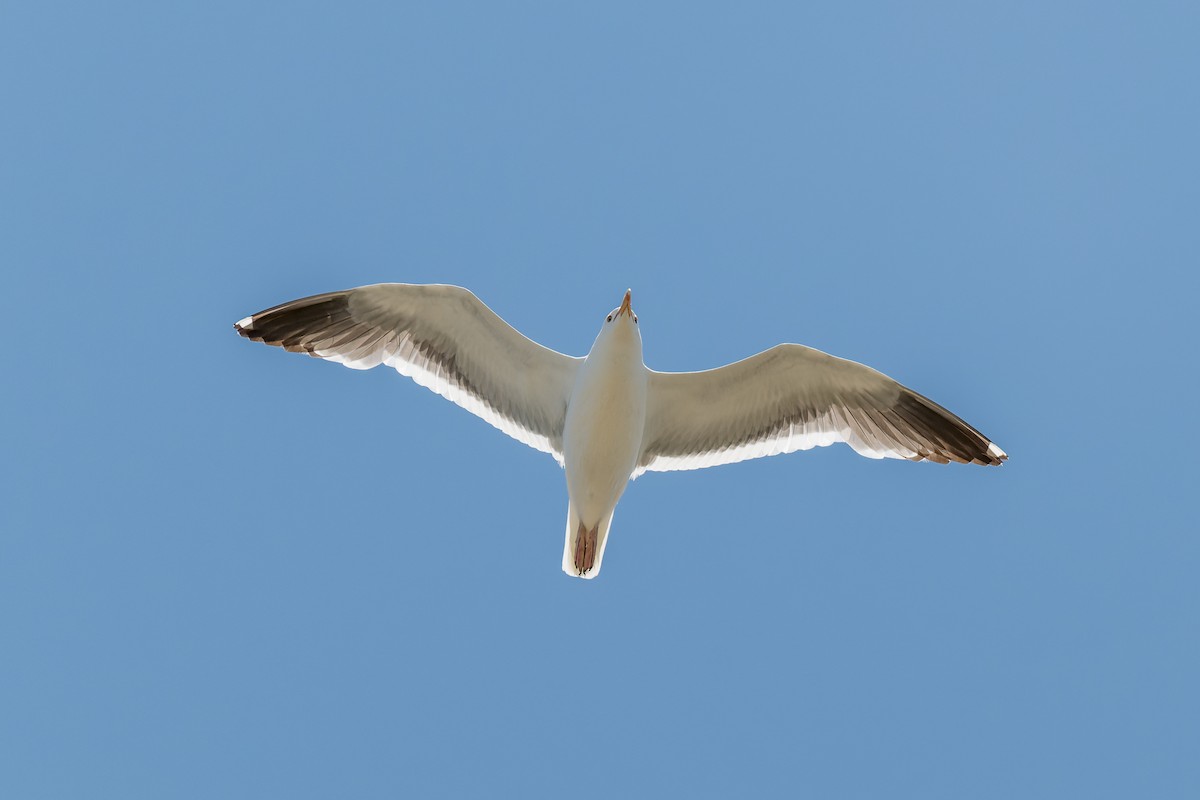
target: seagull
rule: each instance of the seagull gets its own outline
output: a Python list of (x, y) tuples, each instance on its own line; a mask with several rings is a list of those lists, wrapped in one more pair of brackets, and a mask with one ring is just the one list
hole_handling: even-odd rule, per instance
[(600, 571), (614, 510), (629, 481), (648, 471), (692, 470), (843, 442), (865, 457), (1000, 465), (1008, 455), (980, 432), (943, 407), (872, 368), (798, 344), (781, 344), (728, 366), (697, 372), (658, 372), (645, 367), (638, 320), (627, 289), (619, 306), (608, 313), (586, 358), (570, 357), (525, 338), (464, 287), (385, 283), (301, 298), (245, 317), (233, 326), (242, 337), (365, 370), (384, 364), (473, 413), (515, 439), (553, 456), (565, 471), (569, 499), (562, 568), (568, 575), (593, 579)]

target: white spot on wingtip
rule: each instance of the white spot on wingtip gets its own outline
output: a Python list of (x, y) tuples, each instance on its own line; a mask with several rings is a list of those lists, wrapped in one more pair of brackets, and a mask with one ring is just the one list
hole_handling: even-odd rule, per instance
[(1006, 458), (1007, 454), (993, 443), (989, 443), (988, 454), (997, 458)]
[(235, 327), (241, 330), (250, 329), (253, 325), (253, 315), (244, 318), (235, 323)]

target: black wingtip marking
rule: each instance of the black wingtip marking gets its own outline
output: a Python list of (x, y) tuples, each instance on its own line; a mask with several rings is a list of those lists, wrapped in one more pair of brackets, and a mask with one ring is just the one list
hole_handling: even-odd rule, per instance
[(350, 321), (348, 292), (335, 292), (303, 298), (264, 310), (249, 317), (250, 325), (243, 326), (241, 320), (233, 325), (237, 333), (247, 339), (281, 347), (292, 352), (313, 352), (312, 340), (329, 331), (331, 327)]
[(971, 463), (987, 466), (998, 466), (1008, 459), (1006, 454), (995, 455), (992, 451), (992, 442), (984, 435), (957, 416), (930, 400), (914, 392), (904, 390), (892, 410), (931, 441), (935, 446), (931, 451), (918, 453), (920, 457), (939, 463), (947, 463), (952, 460), (959, 463)]

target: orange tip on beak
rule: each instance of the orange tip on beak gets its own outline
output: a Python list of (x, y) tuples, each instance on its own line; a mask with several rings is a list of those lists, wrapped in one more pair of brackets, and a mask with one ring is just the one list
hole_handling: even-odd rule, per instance
[(620, 307), (617, 312), (618, 316), (623, 313), (628, 313), (632, 314), (631, 303), (631, 289), (627, 289)]

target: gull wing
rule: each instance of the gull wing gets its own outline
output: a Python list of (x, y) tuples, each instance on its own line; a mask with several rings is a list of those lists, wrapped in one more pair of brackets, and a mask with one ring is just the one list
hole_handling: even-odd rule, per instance
[(782, 344), (739, 362), (708, 371), (684, 373), (650, 372), (643, 450), (634, 473), (695, 469), (845, 442), (861, 455), (873, 458), (893, 458), (998, 465), (1008, 456), (977, 430), (941, 406), (871, 368), (797, 344)]
[(469, 411), (519, 441), (552, 455), (562, 464), (562, 434), (569, 397), (581, 359), (560, 354), (521, 335), (465, 288), (446, 285), (377, 284), (300, 299), (259, 312), (234, 324), (242, 337), (344, 364), (352, 369), (369, 369), (384, 363)]

